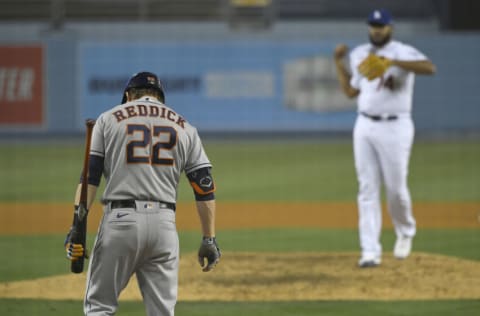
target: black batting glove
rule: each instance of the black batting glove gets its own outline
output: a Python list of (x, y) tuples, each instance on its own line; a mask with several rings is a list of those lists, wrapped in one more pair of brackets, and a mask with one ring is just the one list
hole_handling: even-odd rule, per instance
[[(219, 261), (221, 256), (221, 252), (216, 241), (216, 237), (203, 237), (200, 247), (198, 251), (198, 260), (203, 271), (206, 272), (211, 271), (216, 265)], [(204, 260), (207, 259), (207, 262)]]

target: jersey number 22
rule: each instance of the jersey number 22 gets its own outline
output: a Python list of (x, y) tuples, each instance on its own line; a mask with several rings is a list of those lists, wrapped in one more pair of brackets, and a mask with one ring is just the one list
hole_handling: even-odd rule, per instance
[[(127, 143), (127, 163), (142, 163), (158, 165), (174, 166), (174, 158), (161, 157), (161, 150), (171, 150), (176, 146), (177, 140), (177, 132), (172, 126), (154, 126), (151, 128), (145, 125), (134, 124), (132, 125), (128, 125), (127, 130), (128, 135), (133, 135), (137, 133), (141, 134), (141, 138), (133, 140)], [(164, 139), (160, 139), (162, 135), (165, 135)], [(155, 141), (153, 144), (152, 139)], [(139, 153), (144, 153), (143, 155)]]

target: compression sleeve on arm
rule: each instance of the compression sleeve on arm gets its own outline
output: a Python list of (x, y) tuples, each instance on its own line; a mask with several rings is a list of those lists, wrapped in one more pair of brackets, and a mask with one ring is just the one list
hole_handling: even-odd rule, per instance
[[(104, 164), (104, 157), (102, 157), (95, 155), (90, 154), (89, 157), (89, 163), (88, 180), (88, 184), (96, 186), (99, 186), (103, 172)], [(81, 175), (80, 179), (80, 183), (82, 182), (83, 178)]]

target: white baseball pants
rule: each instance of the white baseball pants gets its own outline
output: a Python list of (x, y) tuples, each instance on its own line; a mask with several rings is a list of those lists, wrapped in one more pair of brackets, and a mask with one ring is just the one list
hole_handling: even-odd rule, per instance
[(400, 115), (398, 119), (387, 121), (375, 121), (360, 114), (356, 121), (353, 136), (355, 165), (359, 187), (357, 200), (359, 213), (359, 234), (362, 256), (367, 257), (381, 256), (382, 250), (380, 239), (382, 224), (381, 199), (381, 189), (382, 181), (385, 187), (388, 209), (397, 236), (403, 235), (413, 237), (416, 232), (416, 223), (412, 213), (412, 204), (407, 182), (409, 160), (414, 136), (414, 126), (410, 115)]
[(177, 300), (179, 253), (179, 243), (175, 220), (175, 214), (174, 210), (158, 208), (158, 202), (150, 202), (136, 201), (136, 209), (120, 208), (112, 210), (107, 204), (104, 209), (104, 215), (97, 235), (88, 270), (86, 294), (84, 304), (84, 314), (90, 316), (100, 316), (114, 315), (117, 309), (120, 292), (125, 288), (131, 277), (135, 272), (148, 316), (169, 316), (174, 315), (174, 308)]

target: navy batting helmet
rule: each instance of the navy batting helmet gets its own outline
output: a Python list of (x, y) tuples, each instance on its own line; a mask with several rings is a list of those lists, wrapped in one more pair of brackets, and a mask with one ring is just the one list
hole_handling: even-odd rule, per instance
[(161, 83), (156, 75), (150, 72), (140, 72), (133, 75), (129, 80), (124, 90), (122, 100), (122, 104), (127, 102), (126, 92), (133, 88), (142, 89), (140, 88), (149, 89), (153, 89), (157, 90), (160, 96), (160, 101), (163, 102), (165, 101), (164, 91)]

